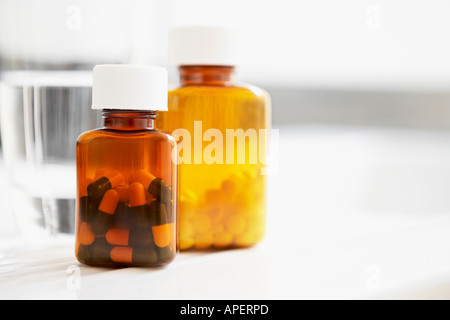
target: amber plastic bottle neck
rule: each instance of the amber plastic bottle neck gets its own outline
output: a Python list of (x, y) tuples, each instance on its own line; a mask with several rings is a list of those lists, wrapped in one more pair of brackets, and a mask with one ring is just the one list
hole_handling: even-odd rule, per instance
[(102, 115), (104, 119), (104, 127), (107, 129), (127, 131), (144, 130), (155, 130), (155, 121), (157, 117), (156, 113), (152, 111), (141, 111), (119, 110), (114, 110), (106, 109), (102, 111)]
[(232, 85), (235, 68), (227, 66), (179, 66), (180, 77), (180, 81), (182, 86), (200, 85), (211, 86), (227, 86)]

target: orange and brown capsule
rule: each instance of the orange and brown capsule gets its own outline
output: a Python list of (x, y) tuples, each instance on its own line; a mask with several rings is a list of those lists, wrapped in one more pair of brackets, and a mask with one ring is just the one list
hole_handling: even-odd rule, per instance
[(113, 224), (114, 220), (114, 214), (116, 210), (117, 206), (119, 202), (119, 195), (116, 190), (111, 189), (105, 193), (93, 220), (92, 225), (92, 230), (98, 235), (104, 234)]

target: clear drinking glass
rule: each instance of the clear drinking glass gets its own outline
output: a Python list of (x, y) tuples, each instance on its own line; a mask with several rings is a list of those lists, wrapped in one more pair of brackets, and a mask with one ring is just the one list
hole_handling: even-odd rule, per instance
[(153, 0), (108, 0), (76, 0), (68, 2), (59, 0), (0, 0), (0, 107), (2, 152), (9, 184), (7, 198), (21, 234), (26, 236), (38, 233), (74, 233), (75, 190), (76, 186), (75, 143), (81, 133), (98, 127), (100, 116), (91, 109), (91, 70), (97, 64), (117, 63), (165, 65), (167, 53), (163, 49), (167, 47), (165, 36), (168, 29), (169, 2)]
[(26, 228), (25, 232), (29, 234), (31, 226), (41, 225), (52, 234), (61, 233), (74, 233), (75, 225), (76, 172), (75, 164), (76, 158), (76, 140), (81, 133), (99, 126), (99, 117), (96, 111), (90, 109), (92, 76), (90, 72), (75, 71), (47, 72), (28, 72), (10, 72), (3, 74), (1, 101), (1, 130), (5, 163), (12, 187), (9, 199), (19, 221), (19, 228)]

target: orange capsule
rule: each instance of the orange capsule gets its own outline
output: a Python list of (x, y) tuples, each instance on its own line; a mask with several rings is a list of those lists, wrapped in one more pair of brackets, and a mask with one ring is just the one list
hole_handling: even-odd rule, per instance
[(93, 233), (89, 224), (85, 222), (82, 222), (79, 229), (78, 236), (78, 240), (80, 244), (84, 245), (88, 245), (92, 244), (95, 240), (95, 236)]
[(151, 222), (147, 213), (147, 205), (146, 192), (142, 184), (135, 182), (130, 185), (129, 190), (129, 202), (132, 213), (131, 217), (131, 221), (134, 226), (140, 228), (150, 228)]
[(133, 261), (133, 248), (129, 247), (116, 247), (111, 250), (110, 255), (111, 260), (115, 262), (122, 263), (132, 263)]
[(111, 229), (107, 231), (106, 236), (106, 241), (112, 245), (125, 246), (136, 246), (140, 247), (151, 246), (153, 245), (153, 237), (152, 233), (150, 229), (144, 230), (137, 230), (119, 229)]
[(147, 191), (157, 200), (161, 201), (165, 203), (170, 202), (172, 195), (172, 191), (171, 187), (166, 184), (162, 179), (156, 177), (150, 173), (144, 170), (139, 170), (135, 175), (135, 180), (142, 184), (146, 191)]
[(106, 192), (94, 217), (92, 223), (92, 230), (98, 235), (102, 235), (113, 225), (114, 221), (114, 214), (118, 205), (119, 201), (119, 195), (116, 190), (111, 189)]
[(113, 171), (109, 173), (104, 176), (109, 180), (111, 184), (111, 188), (115, 188), (119, 185), (121, 185), (124, 181), (124, 176), (118, 171)]
[(166, 247), (170, 244), (171, 240), (171, 227), (173, 227), (173, 224), (163, 224), (165, 225), (153, 226), (152, 229), (153, 233), (154, 241), (157, 246), (161, 248)]
[(128, 246), (129, 244), (129, 238), (130, 230), (124, 229), (111, 229), (107, 231), (106, 235), (106, 239), (109, 244), (115, 245)]
[(130, 185), (129, 190), (129, 197), (130, 207), (136, 207), (145, 206), (147, 202), (146, 196), (146, 192), (144, 187), (141, 183), (135, 182)]
[(110, 255), (111, 260), (117, 263), (130, 264), (134, 264), (151, 265), (157, 263), (158, 257), (156, 251), (152, 249), (137, 248), (125, 247), (116, 247), (111, 250)]
[(120, 185), (115, 188), (119, 195), (120, 202), (125, 203), (129, 201), (129, 188), (128, 186)]
[(135, 180), (141, 184), (142, 184), (146, 191), (147, 190), (148, 190), (150, 185), (156, 178), (155, 176), (148, 172), (144, 170), (141, 170), (137, 172), (135, 176)]
[(152, 205), (153, 210), (152, 214), (153, 214), (155, 224), (152, 228), (153, 233), (154, 241), (157, 246), (161, 248), (168, 246), (170, 243), (172, 238), (171, 234), (173, 229), (174, 223), (169, 223), (165, 207), (164, 205), (156, 201)]
[(106, 192), (102, 200), (98, 209), (101, 211), (112, 215), (115, 211), (119, 202), (120, 198), (119, 193), (112, 189)]

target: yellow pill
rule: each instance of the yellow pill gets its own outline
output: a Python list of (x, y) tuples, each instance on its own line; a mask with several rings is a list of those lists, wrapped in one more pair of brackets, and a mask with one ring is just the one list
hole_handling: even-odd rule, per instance
[(220, 234), (226, 231), (224, 225), (221, 223), (215, 223), (217, 224), (213, 224), (211, 228), (211, 233), (212, 233), (214, 237), (218, 234)]
[(223, 202), (225, 198), (220, 189), (210, 189), (205, 192), (205, 199), (208, 204), (219, 204)]
[(241, 214), (245, 216), (245, 217), (249, 219), (254, 218), (258, 218), (261, 214), (261, 210), (255, 202), (254, 206), (255, 205), (254, 207), (243, 207), (241, 211)]
[(225, 210), (221, 206), (213, 205), (206, 209), (206, 213), (210, 218), (213, 224), (220, 223), (224, 219), (225, 215)]
[(178, 208), (180, 216), (180, 219), (185, 220), (190, 220), (194, 217), (196, 209), (194, 203), (190, 201), (185, 201), (180, 201)]
[(209, 231), (212, 225), (212, 223), (211, 219), (207, 214), (203, 213), (199, 213), (194, 216), (194, 217), (192, 221), (194, 230), (197, 233), (205, 233)]
[(241, 173), (243, 177), (246, 181), (251, 183), (252, 182), (260, 175), (253, 171), (243, 171)]
[(253, 209), (255, 205), (255, 199), (250, 191), (251, 190), (245, 189), (237, 195), (234, 202), (237, 207), (241, 210), (244, 210)]
[(257, 239), (255, 233), (250, 232), (248, 233), (244, 233), (240, 235), (236, 236), (235, 241), (235, 245), (238, 246), (243, 247), (247, 247), (255, 244), (256, 242), (257, 244)]
[(228, 217), (225, 223), (227, 231), (234, 235), (239, 235), (243, 233), (246, 230), (247, 224), (245, 217), (241, 215), (237, 214), (233, 214)]
[(214, 239), (212, 235), (208, 233), (204, 233), (202, 234), (198, 234), (195, 238), (195, 248), (203, 250), (211, 247), (214, 241)]
[(180, 197), (180, 201), (187, 201), (192, 203), (196, 203), (198, 199), (197, 195), (193, 192), (189, 191), (185, 191), (181, 193)]
[(235, 178), (230, 178), (225, 180), (224, 180), (221, 185), (221, 190), (224, 195), (228, 198), (232, 198), (238, 193), (239, 187), (238, 180)]
[(265, 235), (265, 229), (261, 230), (263, 231), (255, 231), (254, 235), (254, 239), (255, 243), (259, 243), (260, 242), (264, 239)]
[(231, 245), (233, 241), (233, 235), (230, 233), (226, 232), (222, 232), (217, 234), (213, 237), (215, 238), (214, 247), (217, 248), (221, 249), (227, 247)]
[(235, 181), (236, 185), (237, 185), (238, 189), (243, 189), (241, 188), (245, 185), (246, 181), (244, 174), (240, 172), (233, 174), (228, 178), (231, 180)]
[(247, 220), (248, 225), (251, 226), (251, 229), (256, 232), (260, 232), (264, 233), (265, 231), (265, 216), (260, 214), (257, 216), (252, 217)]
[(191, 223), (190, 222), (185, 220), (181, 220), (180, 223), (180, 235), (181, 239), (188, 238), (192, 238), (193, 234), (194, 234), (194, 230)]
[(192, 238), (181, 238), (180, 241), (180, 250), (186, 250), (193, 247), (195, 243), (194, 239)]

